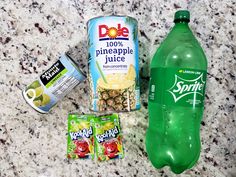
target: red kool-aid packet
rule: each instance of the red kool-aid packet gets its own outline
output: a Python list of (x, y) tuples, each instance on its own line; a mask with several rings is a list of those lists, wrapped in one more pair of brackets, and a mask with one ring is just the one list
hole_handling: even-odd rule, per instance
[(111, 159), (122, 158), (124, 157), (124, 154), (122, 142), (122, 136), (120, 130), (119, 119), (118, 114), (110, 114), (112, 115), (101, 116), (96, 119), (94, 119), (95, 141), (96, 147), (96, 154), (99, 161), (103, 161)]
[(67, 157), (72, 159), (85, 158), (94, 159), (94, 145), (93, 128), (90, 122), (90, 120), (94, 118), (94, 116), (92, 115), (83, 115), (73, 114), (69, 114), (68, 119), (68, 130), (67, 149)]

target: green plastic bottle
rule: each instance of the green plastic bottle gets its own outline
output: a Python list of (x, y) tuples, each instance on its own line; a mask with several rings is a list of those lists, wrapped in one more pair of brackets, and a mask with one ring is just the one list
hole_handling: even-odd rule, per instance
[(146, 147), (149, 159), (155, 168), (161, 168), (168, 165), (174, 173), (178, 174), (183, 172), (184, 170), (189, 169), (197, 162), (200, 154), (200, 124), (203, 114), (207, 66), (207, 61), (203, 51), (190, 29), (188, 25), (190, 18), (190, 11), (182, 10), (175, 13), (174, 21), (175, 25), (167, 37), (157, 50), (151, 62), (151, 76), (149, 86), (149, 99), (148, 103), (149, 119), (149, 126), (146, 133)]

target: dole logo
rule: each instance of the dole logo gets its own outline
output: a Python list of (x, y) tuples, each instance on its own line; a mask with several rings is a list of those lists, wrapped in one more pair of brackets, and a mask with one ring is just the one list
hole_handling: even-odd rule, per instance
[(180, 77), (177, 75), (175, 75), (175, 82), (172, 87), (167, 91), (170, 92), (173, 97), (175, 102), (179, 101), (179, 100), (187, 95), (193, 94), (197, 94), (203, 96), (204, 90), (205, 81), (203, 79), (203, 74), (200, 75), (200, 76), (194, 79), (190, 80), (185, 79)]
[(128, 28), (124, 27), (121, 27), (121, 24), (117, 24), (117, 28), (115, 27), (109, 27), (106, 25), (99, 25), (99, 38), (103, 38), (108, 36), (110, 38), (122, 37), (127, 38), (129, 33), (129, 32)]

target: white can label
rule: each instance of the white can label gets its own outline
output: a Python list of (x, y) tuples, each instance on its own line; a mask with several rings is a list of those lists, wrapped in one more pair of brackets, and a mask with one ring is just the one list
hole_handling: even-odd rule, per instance
[(140, 108), (139, 93), (139, 77), (138, 54), (137, 24), (136, 20), (130, 17), (107, 16), (107, 17), (96, 18), (89, 21), (88, 24), (89, 52), (89, 64), (91, 93), (92, 109), (96, 111), (105, 111), (109, 110), (120, 111), (127, 111)]

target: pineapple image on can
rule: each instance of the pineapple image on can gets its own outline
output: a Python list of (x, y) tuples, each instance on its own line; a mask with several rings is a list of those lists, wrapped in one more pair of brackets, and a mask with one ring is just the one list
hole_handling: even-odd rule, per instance
[(110, 74), (106, 76), (107, 82), (106, 84), (102, 78), (98, 79), (97, 83), (98, 101), (97, 106), (98, 104), (98, 110), (101, 111), (127, 111), (134, 110), (136, 105), (135, 90), (135, 73), (134, 66), (130, 64), (129, 68), (129, 72), (126, 74), (118, 73), (114, 74)]
[(88, 21), (88, 34), (89, 56), (88, 54), (90, 92), (91, 108), (92, 110), (101, 112), (106, 111), (112, 111), (116, 112), (125, 111), (132, 111), (140, 108), (140, 99), (139, 76), (138, 47), (138, 31), (137, 22), (134, 18), (127, 16), (106, 16), (94, 18)]

